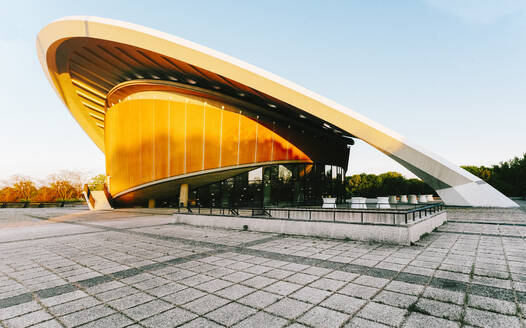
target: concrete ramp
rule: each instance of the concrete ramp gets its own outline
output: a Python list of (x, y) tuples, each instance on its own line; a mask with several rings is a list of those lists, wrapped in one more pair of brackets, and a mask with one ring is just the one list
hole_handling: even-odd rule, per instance
[(112, 208), (108, 199), (105, 192), (103, 191), (89, 191), (91, 190), (85, 188), (85, 190), (83, 193), (87, 203), (90, 210), (107, 210), (112, 209)]
[(91, 193), (95, 201), (94, 210), (105, 210), (112, 209), (112, 208), (106, 196), (104, 191), (92, 191)]

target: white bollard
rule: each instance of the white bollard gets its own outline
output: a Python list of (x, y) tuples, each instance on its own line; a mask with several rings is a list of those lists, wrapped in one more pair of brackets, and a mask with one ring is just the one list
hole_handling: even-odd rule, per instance
[(425, 195), (419, 195), (418, 198), (418, 202), (421, 203), (427, 203), (427, 196)]
[(351, 208), (354, 209), (366, 209), (366, 198), (360, 197), (352, 197), (351, 200)]
[(408, 203), (408, 199), (407, 195), (401, 195), (400, 198), (400, 203)]
[(389, 203), (393, 203), (394, 204), (398, 203), (397, 196), (392, 196), (394, 195), (390, 196), (389, 197)]
[(434, 201), (433, 195), (432, 194), (428, 194), (427, 197), (427, 201), (430, 202)]
[(336, 208), (336, 198), (322, 198), (323, 201), (322, 208)]
[(391, 208), (389, 202), (389, 197), (377, 197), (377, 201), (376, 208), (381, 209), (387, 209)]
[(416, 195), (409, 195), (408, 200), (410, 204), (418, 204), (418, 200)]

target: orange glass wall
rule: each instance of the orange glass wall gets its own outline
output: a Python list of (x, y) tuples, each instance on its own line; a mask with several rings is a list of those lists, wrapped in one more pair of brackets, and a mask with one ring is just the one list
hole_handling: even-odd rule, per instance
[(190, 97), (164, 91), (136, 92), (126, 97), (123, 101), (110, 105), (105, 118), (105, 141), (107, 174), (110, 178), (110, 193), (114, 195), (133, 187), (157, 180), (194, 172), (219, 168), (233, 167), (239, 165), (265, 162), (294, 161), (312, 162), (303, 152), (289, 142), (255, 120), (241, 114), (239, 109), (228, 106), (207, 103), (205, 98)]

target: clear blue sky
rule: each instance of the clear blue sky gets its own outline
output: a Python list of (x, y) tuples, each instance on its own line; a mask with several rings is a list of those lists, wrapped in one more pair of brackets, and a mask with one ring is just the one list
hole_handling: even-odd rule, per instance
[[(213, 48), (279, 75), (357, 111), (457, 164), (488, 165), (526, 153), (526, 1), (487, 0), (355, 1), (182, 1), (9, 1), (0, 4), (0, 61), (2, 65), (0, 119), (0, 182), (16, 173), (42, 178), (61, 169), (80, 170), (94, 174), (104, 172), (104, 156), (79, 127), (59, 100), (44, 76), (35, 52), (35, 38), (40, 29), (52, 20), (68, 15), (92, 15), (127, 21), (161, 30)], [(361, 141), (351, 149), (350, 173), (396, 171), (408, 173), (398, 165)]]

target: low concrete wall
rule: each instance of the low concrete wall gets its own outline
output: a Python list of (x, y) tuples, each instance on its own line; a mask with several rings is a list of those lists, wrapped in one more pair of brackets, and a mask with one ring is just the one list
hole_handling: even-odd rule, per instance
[(349, 238), (350, 239), (364, 241), (372, 241), (405, 245), (410, 245), (411, 242), (416, 242), (425, 233), (431, 232), (434, 228), (440, 226), (448, 219), (445, 211), (443, 211), (406, 225), (399, 225), (348, 223), (279, 219), (270, 218), (270, 219), (247, 217), (221, 216), (192, 214), (174, 214), (175, 223), (181, 223), (199, 226), (215, 227), (233, 229), (242, 229), (244, 225), (247, 225), (249, 230), (253, 231), (279, 233), (297, 235), (323, 237), (341, 239)]

